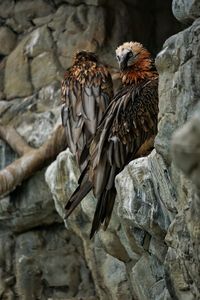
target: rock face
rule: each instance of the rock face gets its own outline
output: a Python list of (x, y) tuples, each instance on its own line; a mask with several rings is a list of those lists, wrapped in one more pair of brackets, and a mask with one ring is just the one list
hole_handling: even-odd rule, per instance
[[(169, 39), (165, 42), (163, 51), (157, 56), (157, 65), (160, 76), (160, 116), (159, 131), (156, 142), (156, 148), (166, 161), (171, 174), (172, 182), (176, 189), (177, 200), (175, 206), (177, 210), (177, 214), (170, 226), (167, 233), (166, 240), (168, 246), (168, 250), (165, 261), (166, 269), (166, 275), (169, 291), (177, 299), (199, 299), (200, 295), (199, 276), (199, 259), (198, 252), (200, 237), (199, 205), (198, 166), (199, 136), (198, 123), (196, 117), (200, 113), (199, 98), (199, 90), (198, 86), (199, 78), (199, 58), (200, 50), (199, 46), (200, 34), (200, 20), (198, 17), (190, 27)], [(168, 142), (177, 128), (181, 128), (174, 134), (173, 141), (173, 150), (171, 154)], [(198, 4), (193, 7), (199, 15)], [(166, 140), (166, 128), (169, 128)], [(183, 172), (179, 172), (179, 167)], [(183, 176), (184, 172), (187, 177)]]
[[(99, 0), (9, 1), (5, 0), (0, 3), (0, 113), (1, 123), (13, 125), (32, 147), (39, 147), (60, 122), (60, 82), (64, 69), (68, 67), (76, 50), (84, 48), (95, 51), (100, 55), (102, 61), (107, 63), (114, 75), (116, 64), (113, 50), (122, 42), (128, 40), (139, 40), (155, 55), (161, 48), (163, 43), (169, 36), (173, 36), (166, 41), (156, 60), (157, 67), (160, 75), (159, 90), (160, 101), (159, 130), (155, 144), (155, 149), (149, 156), (132, 161), (116, 178), (117, 197), (110, 225), (106, 232), (101, 230), (92, 241), (88, 238), (96, 203), (92, 193), (84, 200), (67, 222), (63, 222), (64, 212), (63, 208), (67, 200), (76, 187), (79, 173), (73, 157), (68, 149), (58, 155), (57, 159), (46, 169), (42, 170), (27, 180), (8, 196), (0, 200), (0, 298), (4, 300), (9, 299), (82, 299), (123, 300), (136, 299), (141, 300), (200, 299), (199, 255), (200, 229), (199, 213), (200, 209), (199, 176), (199, 117), (200, 107), (199, 96), (200, 18), (199, 1), (173, 1), (173, 12), (177, 19), (191, 26), (174, 36), (182, 27), (171, 14), (171, 1), (145, 0), (112, 1)], [(0, 169), (16, 159), (16, 154), (4, 142), (0, 140)]]

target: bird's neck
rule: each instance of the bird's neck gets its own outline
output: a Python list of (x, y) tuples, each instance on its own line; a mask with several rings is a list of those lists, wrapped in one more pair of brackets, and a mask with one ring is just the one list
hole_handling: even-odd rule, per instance
[(143, 60), (140, 64), (134, 65), (121, 72), (121, 76), (122, 82), (124, 85), (136, 84), (142, 81), (147, 80), (153, 79), (157, 77), (158, 75), (158, 74), (152, 61), (153, 60), (148, 59), (147, 60)]

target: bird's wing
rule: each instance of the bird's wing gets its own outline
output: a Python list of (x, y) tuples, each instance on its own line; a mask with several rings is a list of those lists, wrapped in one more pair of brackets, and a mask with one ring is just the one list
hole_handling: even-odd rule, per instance
[(66, 207), (67, 211), (67, 216), (69, 216), (73, 210), (92, 187), (97, 200), (98, 200), (93, 220), (90, 238), (97, 232), (101, 224), (104, 224), (104, 229), (106, 229), (109, 223), (114, 204), (116, 193), (114, 182), (116, 176), (131, 159), (133, 159), (138, 150), (147, 139), (156, 133), (157, 129), (158, 99), (157, 84), (157, 80), (153, 80), (137, 87), (125, 87), (120, 90), (109, 105), (93, 139), (90, 148), (90, 160), (87, 167), (82, 173), (79, 182), (79, 186), (72, 196)]
[(91, 231), (91, 238), (99, 228), (102, 222), (104, 225), (104, 229), (106, 229), (109, 223), (114, 203), (116, 192), (114, 185), (114, 180), (116, 176), (130, 160), (132, 160), (139, 149), (146, 140), (156, 133), (157, 129), (158, 99), (157, 84), (157, 79), (155, 79), (144, 83), (138, 86), (124, 88), (119, 92), (109, 106), (96, 134), (91, 145), (90, 151), (91, 157), (89, 178), (93, 185), (94, 194), (98, 200)]
[(112, 96), (112, 82), (110, 74), (104, 66), (96, 66), (96, 69), (93, 68), (91, 72), (87, 69), (87, 77), (84, 73), (84, 69), (82, 69), (77, 79), (75, 67), (73, 70), (75, 74), (66, 73), (65, 78), (62, 83), (61, 91), (64, 102), (61, 113), (63, 126), (66, 128), (66, 132), (69, 148), (75, 154), (79, 164), (83, 164), (87, 158), (88, 152), (88, 147), (92, 138), (109, 103)]

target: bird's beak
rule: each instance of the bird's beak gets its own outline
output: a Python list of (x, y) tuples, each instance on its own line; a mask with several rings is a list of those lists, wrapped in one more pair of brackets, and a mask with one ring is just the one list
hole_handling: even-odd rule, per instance
[(121, 71), (124, 71), (127, 66), (126, 63), (126, 61), (122, 60), (124, 61), (119, 62), (119, 67)]

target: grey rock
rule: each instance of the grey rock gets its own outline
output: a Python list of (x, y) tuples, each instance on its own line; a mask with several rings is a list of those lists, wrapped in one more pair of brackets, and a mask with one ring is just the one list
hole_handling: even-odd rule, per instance
[(15, 49), (8, 57), (6, 62), (5, 73), (5, 89), (4, 91), (6, 95), (7, 99), (11, 99), (15, 97), (25, 97), (31, 94), (33, 90), (32, 85), (29, 79), (30, 76), (29, 71), (29, 64), (28, 59), (24, 52), (24, 46), (26, 42), (26, 38), (25, 37), (18, 45)]
[[(96, 203), (94, 197), (91, 193), (80, 204), (66, 222), (66, 226), (71, 229), (84, 240), (84, 249), (87, 262), (90, 267), (93, 277), (96, 283), (97, 292), (101, 299), (130, 299), (130, 292), (126, 277), (125, 267), (123, 261), (130, 261), (127, 253), (116, 234), (111, 232), (101, 233), (101, 235), (93, 240), (92, 245), (89, 239), (89, 233)], [(79, 175), (79, 171), (74, 158), (68, 148), (67, 150), (59, 154), (56, 161), (49, 166), (46, 172), (46, 179), (54, 198), (56, 208), (59, 214), (63, 219), (65, 215), (64, 207), (70, 196), (77, 186), (77, 182)], [(101, 282), (97, 278), (102, 278)], [(115, 285), (115, 289), (110, 287)], [(113, 249), (114, 246), (118, 249)]]
[(47, 229), (30, 231), (19, 235), (16, 241), (15, 266), (16, 270), (16, 282), (18, 293), (21, 299), (36, 299), (37, 296), (40, 299), (46, 299), (49, 294), (56, 298), (56, 297), (67, 298), (74, 296), (89, 296), (94, 294), (93, 285), (89, 276), (89, 272), (86, 267), (81, 251), (81, 241), (61, 226), (54, 227), (53, 226), (50, 231)]
[(106, 252), (121, 261), (126, 262), (130, 261), (130, 258), (126, 250), (122, 244), (118, 236), (114, 233), (110, 231), (104, 232), (105, 231), (101, 231), (99, 234), (99, 237), (101, 241), (103, 247), (105, 251)]
[(198, 0), (193, 0), (189, 1), (185, 0), (173, 0), (172, 4), (172, 8), (174, 16), (180, 21), (184, 23), (191, 23), (200, 16), (200, 4)]
[[(200, 202), (199, 197), (199, 169), (198, 165), (199, 157), (199, 122), (198, 118), (199, 110), (199, 92), (198, 88), (199, 74), (199, 51), (200, 29), (200, 19), (196, 19), (190, 27), (166, 41), (163, 51), (157, 56), (157, 65), (160, 75), (159, 90), (160, 88), (160, 114), (159, 131), (155, 144), (156, 148), (166, 161), (170, 171), (173, 184), (176, 190), (177, 200), (175, 204), (178, 213), (175, 217), (170, 226), (167, 233), (166, 238), (168, 249), (165, 261), (165, 266), (166, 270), (165, 274), (167, 287), (172, 299), (197, 299), (200, 297), (199, 282), (199, 259), (197, 253), (198, 251), (200, 226), (199, 221)], [(187, 2), (187, 5), (193, 5), (196, 1)], [(172, 141), (172, 150), (169, 145)], [(189, 7), (185, 5), (185, 10)]]
[(4, 89), (4, 77), (5, 69), (6, 59), (3, 59), (0, 64), (0, 101), (3, 99), (5, 99), (5, 96), (3, 91)]
[(0, 165), (0, 170), (4, 168), (4, 167), (8, 165), (12, 162), (17, 158), (17, 154), (11, 149), (9, 145), (7, 145), (4, 141), (0, 140), (0, 158), (1, 156)]
[(192, 181), (200, 189), (200, 177), (199, 179), (200, 168), (199, 164), (200, 158), (200, 122), (199, 118), (197, 114), (182, 127), (174, 133), (172, 141), (172, 150), (174, 161), (177, 167), (181, 169)]
[(0, 2), (0, 17), (5, 18), (5, 19), (11, 16), (13, 13), (15, 2), (14, 0), (4, 0)]
[(0, 266), (1, 264), (0, 271), (0, 296), (5, 299), (14, 299), (14, 294), (12, 290), (12, 287), (15, 281), (14, 274), (13, 266), (11, 262), (12, 262), (12, 256), (14, 249), (14, 239), (11, 233), (5, 231), (0, 233), (0, 241), (1, 245), (0, 256)]
[(53, 7), (47, 2), (43, 0), (29, 1), (22, 0), (22, 1), (17, 2), (14, 9), (14, 18), (16, 22), (18, 25), (18, 31), (23, 31), (26, 29), (31, 26), (31, 20), (37, 17), (41, 17), (46, 16), (50, 14), (54, 11)]
[(92, 5), (97, 6), (105, 4), (107, 2), (104, 0), (83, 0), (85, 1), (77, 0), (63, 0), (65, 1), (59, 0), (55, 0), (55, 3), (58, 4), (65, 2), (76, 6), (84, 3), (84, 4), (88, 5)]
[(16, 40), (17, 40), (16, 34), (7, 27), (0, 27), (0, 54), (3, 55), (8, 55), (14, 48), (16, 44)]
[(22, 137), (24, 137), (29, 144), (34, 147), (39, 147), (45, 142), (52, 132), (55, 127), (55, 121), (59, 118), (60, 110), (59, 108), (58, 111), (49, 111), (41, 113), (37, 113), (37, 114), (33, 113), (32, 122), (26, 121), (22, 122), (18, 128), (17, 127), (18, 134), (19, 132)]
[[(126, 268), (124, 264), (115, 258), (114, 258), (108, 254), (104, 255), (102, 263), (102, 264), (98, 267), (102, 269), (103, 278), (107, 289), (109, 291), (105, 299), (118, 299), (128, 300), (131, 299), (131, 293), (127, 280)], [(110, 294), (110, 298), (109, 298), (109, 294)]]
[[(132, 225), (139, 229), (147, 231), (150, 235), (158, 235), (160, 236), (165, 235), (173, 215), (174, 207), (174, 203), (176, 200), (174, 192), (171, 186), (170, 178), (166, 167), (161, 157), (154, 151), (147, 157), (135, 160), (128, 165), (116, 178), (116, 188), (118, 193), (117, 202), (118, 206), (117, 211), (121, 220), (131, 220)], [(171, 215), (169, 214), (169, 210), (171, 210)]]
[(49, 15), (44, 17), (40, 17), (33, 19), (33, 23), (37, 26), (39, 26), (47, 24), (52, 20), (53, 16), (53, 14), (49, 14)]
[(51, 52), (53, 47), (53, 41), (51, 36), (50, 31), (47, 27), (48, 26), (43, 26), (35, 30), (30, 34), (25, 46), (25, 53), (26, 53), (28, 57), (34, 57), (42, 53), (43, 52), (47, 51)]
[(76, 10), (76, 8), (72, 5), (68, 4), (64, 4), (62, 3), (58, 8), (54, 15), (53, 16), (53, 20), (48, 24), (49, 28), (54, 31), (54, 37), (57, 41), (59, 34), (63, 32), (65, 28), (65, 24), (67, 20)]
[[(199, 41), (200, 19), (197, 19), (192, 26), (167, 40), (162, 51), (158, 55), (156, 59), (156, 65), (158, 69), (160, 77), (159, 86), (159, 93), (160, 97), (159, 106), (159, 117), (160, 121), (158, 125), (159, 131), (156, 138), (155, 147), (158, 152), (162, 155), (169, 165), (171, 162), (170, 143), (173, 133), (178, 127), (183, 125), (186, 122), (187, 118), (193, 114), (196, 108), (196, 103), (198, 103), (198, 91), (196, 85), (199, 79), (199, 73), (193, 71), (196, 67), (198, 71), (197, 58), (199, 54)], [(184, 43), (188, 43), (188, 47), (184, 47)], [(181, 65), (181, 73), (179, 68)]]
[[(151, 270), (150, 260), (148, 255), (143, 255), (139, 261), (135, 264), (130, 273), (132, 286), (134, 293), (135, 297), (141, 300), (147, 300), (151, 299), (150, 296), (150, 290), (156, 282), (156, 280), (153, 276)], [(148, 276), (145, 275), (148, 274)]]
[[(59, 58), (61, 63), (64, 68), (69, 67), (71, 61), (71, 57), (70, 53), (74, 53), (83, 49), (90, 51), (97, 51), (103, 44), (105, 40), (105, 11), (103, 7), (99, 7), (91, 6), (80, 5), (77, 9), (73, 11), (67, 19), (65, 19), (65, 31), (62, 31), (58, 37), (57, 45)], [(96, 19), (100, 20), (96, 23)]]
[(60, 75), (61, 70), (60, 67), (59, 63), (56, 57), (53, 53), (47, 52), (43, 52), (32, 60), (31, 65), (31, 76), (33, 87), (37, 90), (52, 83), (57, 80), (58, 81), (61, 76)]
[[(32, 178), (28, 180), (26, 185), (22, 184), (22, 186), (18, 187), (16, 195), (13, 201), (13, 195), (1, 201), (1, 211), (0, 226), (6, 227), (16, 232), (19, 232), (36, 227), (42, 224), (51, 224), (55, 222), (62, 222), (58, 215), (55, 211), (51, 194), (47, 186), (43, 181), (44, 175), (44, 171), (40, 171)], [(35, 187), (30, 190), (31, 186)], [(37, 198), (36, 195), (36, 190), (37, 192)]]

